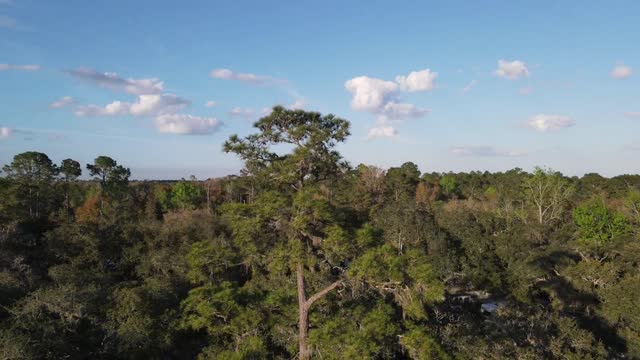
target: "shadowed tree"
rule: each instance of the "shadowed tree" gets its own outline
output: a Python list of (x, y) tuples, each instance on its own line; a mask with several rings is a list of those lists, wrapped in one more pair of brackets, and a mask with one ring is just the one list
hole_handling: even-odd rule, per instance
[(14, 185), (13, 193), (18, 212), (26, 212), (29, 218), (36, 218), (47, 215), (47, 211), (52, 204), (54, 193), (52, 190), (52, 185), (58, 172), (58, 168), (49, 158), (46, 154), (33, 151), (29, 151), (14, 156), (12, 163), (3, 167), (6, 176)]
[(65, 197), (65, 211), (68, 222), (70, 219), (70, 193), (71, 187), (78, 177), (81, 176), (82, 171), (79, 162), (70, 159), (63, 160), (59, 169), (60, 170), (61, 178), (63, 184)]
[(89, 171), (91, 176), (94, 176), (94, 180), (99, 181), (100, 187), (102, 194), (100, 198), (100, 214), (103, 215), (104, 211), (104, 195), (111, 196), (116, 195), (127, 186), (130, 173), (129, 169), (117, 164), (115, 160), (107, 156), (99, 156), (94, 160), (94, 164), (87, 164), (87, 168)]

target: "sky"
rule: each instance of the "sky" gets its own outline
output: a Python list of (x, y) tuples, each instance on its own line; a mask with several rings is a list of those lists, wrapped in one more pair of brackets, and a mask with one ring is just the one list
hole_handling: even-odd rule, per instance
[(222, 143), (232, 134), (244, 136), (254, 132), (252, 124), (275, 105), (334, 114), (350, 121), (352, 136), (338, 149), (353, 166), (362, 163), (387, 168), (412, 160), (424, 172), (525, 169), (543, 165), (571, 176), (594, 172), (609, 176), (640, 172), (640, 1), (628, 1), (349, 1), (214, 1), (122, 0), (96, 1), (0, 0), (0, 164), (8, 164), (16, 153), (33, 150), (46, 153), (57, 163), (68, 157), (86, 164), (104, 154), (131, 168), (135, 179), (205, 178), (237, 173), (243, 164), (233, 155), (222, 153)]

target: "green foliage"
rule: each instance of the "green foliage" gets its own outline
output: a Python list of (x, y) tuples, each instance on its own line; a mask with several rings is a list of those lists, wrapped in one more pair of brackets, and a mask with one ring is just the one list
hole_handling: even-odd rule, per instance
[(456, 178), (449, 174), (446, 174), (440, 178), (439, 184), (441, 188), (444, 195), (449, 198), (455, 195), (456, 195), (457, 189), (457, 184), (455, 179)]
[(171, 204), (176, 207), (185, 210), (192, 210), (197, 208), (202, 203), (204, 196), (204, 189), (193, 182), (182, 179), (177, 184), (172, 187), (171, 194)]
[(585, 242), (600, 245), (610, 241), (616, 237), (626, 233), (630, 228), (626, 219), (623, 215), (608, 208), (602, 199), (595, 198), (580, 205), (574, 209), (573, 214), (574, 221), (578, 227), (580, 235), (580, 239)]
[(437, 341), (430, 336), (425, 330), (415, 326), (413, 326), (410, 331), (407, 332), (401, 336), (400, 342), (402, 346), (411, 359), (421, 360), (440, 359), (449, 359), (449, 357), (437, 342)]
[[(29, 152), (16, 155), (0, 179), (0, 359), (277, 359), (300, 358), (338, 359), (476, 359), (599, 359), (640, 357), (640, 240), (640, 176), (628, 175), (608, 179), (593, 173), (574, 179), (540, 167), (531, 175), (517, 168), (503, 173), (435, 173), (422, 176), (413, 162), (385, 171), (365, 164), (351, 170), (334, 148), (348, 136), (348, 122), (333, 116), (279, 108), (255, 124), (259, 132), (245, 138), (231, 137), (224, 149), (236, 153), (246, 162), (242, 175), (213, 180), (204, 188), (194, 180), (177, 182), (128, 182), (129, 171), (109, 157), (99, 157), (88, 168), (94, 181), (81, 181), (81, 167), (69, 158), (56, 167), (44, 153)], [(497, 308), (489, 314), (480, 314), (480, 306), (491, 302)]]

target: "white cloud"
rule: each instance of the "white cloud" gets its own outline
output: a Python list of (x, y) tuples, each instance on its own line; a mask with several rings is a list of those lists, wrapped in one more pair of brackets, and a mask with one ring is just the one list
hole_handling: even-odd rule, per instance
[(210, 134), (216, 131), (220, 127), (221, 122), (215, 118), (211, 117), (202, 117), (185, 114), (165, 114), (159, 116), (154, 119), (154, 123), (157, 130), (162, 133), (166, 133), (183, 135)]
[(254, 115), (255, 111), (253, 109), (247, 108), (235, 107), (230, 110), (228, 114), (233, 117), (242, 117), (246, 119), (250, 119)]
[(538, 114), (528, 119), (528, 120), (525, 124), (525, 126), (540, 132), (544, 132), (562, 129), (565, 128), (570, 127), (575, 125), (575, 121), (573, 121), (569, 116), (554, 115)]
[(453, 146), (450, 148), (450, 152), (456, 155), (465, 156), (472, 156), (495, 157), (514, 157), (526, 155), (521, 152), (503, 151), (499, 151), (490, 146)]
[(228, 69), (215, 69), (211, 71), (210, 76), (214, 78), (225, 79), (233, 79), (233, 71), (232, 71)]
[(462, 89), (462, 93), (465, 94), (472, 90), (472, 89), (477, 83), (477, 81), (476, 80), (472, 80), (469, 84)]
[(217, 102), (212, 100), (205, 102), (205, 106), (209, 108), (217, 106)]
[(639, 118), (640, 120), (640, 111), (635, 111), (637, 112), (627, 112), (623, 115), (628, 118)]
[(614, 67), (610, 73), (610, 76), (615, 79), (625, 79), (631, 76), (632, 74), (632, 69), (629, 67), (621, 63), (619, 63)]
[(210, 77), (219, 79), (232, 80), (236, 80), (248, 83), (255, 85), (284, 85), (289, 84), (287, 80), (275, 78), (274, 77), (257, 75), (250, 73), (236, 73), (232, 70), (223, 68), (218, 68), (220, 69), (215, 69), (210, 72)]
[(36, 71), (40, 70), (40, 66), (31, 64), (25, 65), (8, 64), (4, 63), (6, 64), (0, 64), (0, 71), (14, 70), (29, 71)]
[(140, 95), (138, 101), (138, 102), (131, 104), (130, 111), (132, 115), (141, 116), (150, 116), (175, 113), (190, 105), (190, 101), (172, 94), (153, 94), (151, 95)]
[(159, 94), (163, 92), (164, 86), (163, 82), (156, 78), (152, 78), (134, 79), (130, 78), (126, 79), (121, 77), (116, 73), (110, 72), (101, 73), (93, 69), (85, 68), (78, 68), (67, 72), (72, 76), (83, 81), (89, 82), (101, 87), (107, 88), (116, 91), (122, 91), (131, 94), (136, 95)]
[(394, 137), (397, 135), (397, 131), (393, 126), (389, 125), (383, 125), (379, 126), (375, 126), (369, 130), (367, 138), (370, 139), (381, 137)]
[(432, 90), (435, 86), (435, 80), (439, 73), (433, 72), (429, 69), (425, 69), (420, 71), (414, 71), (405, 77), (406, 76), (396, 76), (395, 79), (398, 84), (403, 91), (413, 92), (424, 91), (428, 91)]
[(397, 83), (380, 79), (363, 76), (353, 78), (345, 82), (344, 87), (352, 94), (351, 107), (357, 111), (366, 111), (377, 115), (377, 123), (369, 130), (368, 139), (382, 137), (394, 137), (398, 133), (396, 126), (404, 120), (423, 117), (431, 111), (420, 107), (413, 104), (398, 102), (400, 88), (407, 91), (427, 91), (433, 89), (437, 73), (433, 73), (428, 69), (420, 71), (412, 72), (407, 77), (401, 76), (396, 77)]
[(397, 103), (393, 101), (389, 101), (380, 111), (382, 121), (383, 120), (402, 120), (412, 118), (418, 118), (423, 116), (430, 112), (430, 110), (418, 107), (412, 104), (406, 103)]
[(359, 76), (345, 82), (345, 87), (352, 95), (351, 105), (354, 110), (361, 111), (365, 111), (378, 112), (394, 95), (398, 89), (398, 85), (394, 82), (363, 76)]
[(500, 60), (498, 61), (498, 69), (493, 73), (497, 76), (511, 80), (516, 80), (522, 77), (529, 77), (529, 71), (525, 63), (518, 60), (510, 61)]
[(148, 95), (140, 95), (137, 102), (131, 103), (120, 101), (115, 101), (105, 106), (104, 108), (96, 105), (85, 105), (77, 107), (75, 114), (82, 117), (101, 116), (119, 116), (123, 115), (144, 116), (153, 116), (176, 113), (189, 105), (190, 101), (172, 94), (150, 94)]
[(54, 108), (56, 109), (65, 107), (70, 105), (74, 103), (75, 100), (70, 96), (65, 96), (53, 102), (49, 105), (50, 108)]
[(306, 104), (304, 100), (300, 99), (298, 99), (293, 103), (287, 106), (287, 108), (294, 110), (300, 110), (305, 108)]
[(11, 129), (7, 127), (0, 127), (0, 139), (6, 139), (10, 137), (12, 133), (12, 129)]

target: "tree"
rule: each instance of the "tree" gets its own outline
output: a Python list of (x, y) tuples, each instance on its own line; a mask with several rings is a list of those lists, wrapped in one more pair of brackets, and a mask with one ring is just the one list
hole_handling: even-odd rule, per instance
[[(315, 256), (314, 249), (322, 240), (315, 240), (324, 233), (321, 224), (313, 224), (314, 198), (318, 196), (318, 185), (324, 180), (337, 176), (347, 165), (341, 161), (341, 155), (334, 149), (337, 144), (344, 141), (349, 134), (349, 122), (333, 115), (322, 115), (318, 113), (299, 110), (289, 110), (277, 105), (271, 114), (257, 121), (254, 125), (260, 132), (241, 139), (236, 135), (231, 136), (224, 144), (224, 151), (235, 153), (245, 162), (246, 172), (264, 179), (280, 191), (295, 191), (289, 206), (291, 214), (286, 220), (290, 225), (285, 233), (294, 255), (298, 305), (298, 328), (299, 358), (305, 360), (310, 358), (311, 352), (308, 343), (309, 313), (313, 304), (340, 285), (343, 280), (339, 278), (310, 296), (307, 296), (307, 287), (305, 283), (305, 265), (310, 264), (310, 258)], [(272, 147), (286, 144), (294, 148), (291, 152), (283, 155), (277, 153)]]
[(203, 195), (203, 189), (192, 181), (187, 181), (183, 179), (173, 186), (171, 194), (171, 201), (173, 205), (178, 207), (184, 210), (188, 209), (192, 210), (198, 207), (198, 206), (202, 201)]
[(100, 214), (103, 215), (104, 211), (104, 196), (116, 196), (126, 189), (129, 177), (131, 173), (129, 169), (117, 164), (115, 160), (107, 156), (99, 156), (94, 160), (94, 164), (87, 164), (87, 168), (89, 171), (91, 176), (94, 176), (94, 180), (99, 181), (100, 187), (102, 193), (100, 199)]
[(554, 221), (559, 221), (563, 211), (566, 207), (566, 202), (573, 193), (573, 188), (568, 181), (563, 178), (561, 174), (550, 169), (545, 170), (537, 166), (533, 175), (525, 181), (523, 186), (525, 195), (529, 203), (534, 207), (536, 214), (536, 219), (540, 225), (546, 225)]
[(77, 161), (70, 159), (63, 160), (59, 169), (62, 176), (62, 180), (64, 189), (65, 199), (65, 208), (67, 216), (67, 220), (69, 220), (70, 210), (71, 206), (70, 201), (70, 189), (72, 185), (81, 174), (82, 172), (80, 164)]
[(420, 172), (417, 165), (411, 162), (407, 162), (402, 164), (399, 168), (390, 168), (387, 172), (385, 180), (387, 191), (395, 201), (399, 201), (402, 197), (412, 197), (415, 195), (416, 187), (420, 180)]
[(575, 222), (579, 229), (581, 239), (586, 242), (600, 245), (610, 241), (616, 237), (622, 235), (630, 229), (630, 226), (623, 215), (608, 208), (601, 198), (597, 198), (586, 202), (575, 208), (573, 212), (573, 217)]
[(38, 152), (30, 151), (14, 156), (12, 163), (3, 167), (7, 177), (15, 186), (13, 192), (17, 205), (19, 211), (26, 211), (31, 219), (46, 215), (52, 203), (55, 193), (51, 189), (59, 170), (46, 154)]

